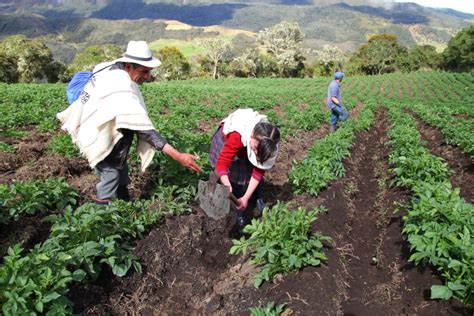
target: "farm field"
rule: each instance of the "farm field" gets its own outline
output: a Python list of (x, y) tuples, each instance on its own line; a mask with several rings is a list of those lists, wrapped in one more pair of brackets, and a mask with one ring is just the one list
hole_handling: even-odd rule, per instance
[[(200, 175), (191, 174), (161, 154), (155, 156), (152, 166), (142, 175), (138, 170), (138, 158), (132, 154), (130, 189), (134, 202), (115, 202), (111, 207), (100, 207), (90, 203), (95, 192), (96, 176), (62, 131), (54, 115), (67, 106), (63, 85), (0, 85), (0, 302), (4, 315), (32, 312), (40, 313), (94, 315), (157, 314), (248, 315), (258, 307), (278, 312), (268, 304), (272, 303), (287, 315), (471, 315), (474, 307), (474, 76), (470, 74), (438, 72), (419, 73), (345, 78), (342, 84), (343, 101), (350, 111), (350, 119), (334, 133), (328, 134), (328, 116), (325, 100), (329, 78), (305, 79), (239, 79), (174, 81), (143, 85), (142, 89), (150, 116), (158, 131), (174, 146), (183, 151), (198, 153), (205, 172)], [(235, 241), (233, 213), (218, 222), (205, 216), (195, 199), (197, 180), (206, 178), (211, 169), (207, 161), (210, 139), (219, 121), (232, 111), (246, 106), (264, 112), (280, 127), (283, 137), (276, 166), (266, 174), (262, 195), (269, 207), (249, 231), (251, 238)], [(286, 258), (281, 244), (298, 250)], [(247, 252), (240, 251), (246, 242), (251, 242)], [(296, 230), (304, 233), (294, 240)], [(264, 235), (262, 231), (278, 232)]]

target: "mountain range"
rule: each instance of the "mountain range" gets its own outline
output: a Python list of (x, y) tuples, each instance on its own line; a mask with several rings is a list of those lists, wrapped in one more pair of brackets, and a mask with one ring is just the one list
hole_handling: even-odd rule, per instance
[[(204, 37), (229, 36), (251, 37), (259, 31), (283, 21), (297, 22), (305, 35), (304, 46), (308, 48), (317, 48), (327, 44), (337, 46), (344, 51), (353, 51), (366, 42), (369, 36), (378, 33), (387, 33), (396, 34), (400, 43), (408, 47), (424, 44), (434, 45), (440, 52), (451, 38), (462, 28), (474, 23), (474, 15), (447, 9), (437, 9), (425, 7), (412, 3), (399, 3), (364, 0), (229, 0), (38, 0), (0, 0), (0, 39), (13, 34), (24, 34), (30, 37), (41, 37), (61, 61), (70, 63), (75, 53), (88, 45), (106, 43), (114, 43), (124, 46), (130, 39), (144, 39), (151, 43), (155, 41), (173, 41), (192, 42), (196, 39)], [(179, 21), (171, 24), (169, 20)], [(182, 27), (176, 27), (177, 23)]]

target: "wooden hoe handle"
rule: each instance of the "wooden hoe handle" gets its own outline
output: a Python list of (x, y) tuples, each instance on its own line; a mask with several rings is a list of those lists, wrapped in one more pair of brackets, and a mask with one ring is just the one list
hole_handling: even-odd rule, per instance
[(236, 198), (232, 192), (230, 192), (229, 195), (229, 199), (237, 206), (241, 205), (240, 204), (239, 200)]

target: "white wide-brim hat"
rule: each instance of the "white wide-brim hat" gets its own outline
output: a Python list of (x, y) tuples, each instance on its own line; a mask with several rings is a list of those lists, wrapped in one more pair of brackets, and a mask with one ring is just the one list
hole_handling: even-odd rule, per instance
[(133, 63), (141, 65), (145, 67), (152, 68), (158, 67), (161, 63), (161, 61), (153, 56), (151, 51), (148, 45), (145, 41), (130, 41), (127, 46), (126, 52), (125, 52), (124, 56), (114, 61), (115, 63), (119, 62), (126, 63)]

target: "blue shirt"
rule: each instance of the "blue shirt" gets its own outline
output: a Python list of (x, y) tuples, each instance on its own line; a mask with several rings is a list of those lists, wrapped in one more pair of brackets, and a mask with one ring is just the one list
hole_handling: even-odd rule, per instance
[(333, 108), (337, 105), (334, 102), (333, 104), (332, 97), (335, 96), (338, 100), (340, 105), (342, 106), (342, 98), (340, 90), (340, 86), (338, 82), (335, 80), (333, 80), (330, 84), (328, 88), (327, 101), (327, 106), (332, 109)]

